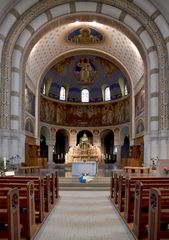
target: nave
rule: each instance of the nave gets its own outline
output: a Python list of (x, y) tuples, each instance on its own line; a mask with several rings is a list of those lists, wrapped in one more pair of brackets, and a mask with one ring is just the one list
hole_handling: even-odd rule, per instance
[(114, 240), (118, 239), (121, 240), (125, 240), (134, 239), (133, 237), (119, 216), (119, 215), (113, 206), (109, 198), (110, 193), (107, 191), (60, 191), (60, 198), (58, 202), (45, 223), (35, 238), (35, 240), (51, 240), (55, 239), (62, 240)]

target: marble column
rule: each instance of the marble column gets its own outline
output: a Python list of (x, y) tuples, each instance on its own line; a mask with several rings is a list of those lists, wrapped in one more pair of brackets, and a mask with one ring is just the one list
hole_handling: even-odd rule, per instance
[(53, 164), (53, 148), (54, 144), (48, 143), (48, 164)]
[(119, 165), (121, 160), (121, 146), (119, 144), (118, 146), (114, 146), (117, 147), (117, 152), (116, 157), (117, 155), (116, 160), (117, 164)]

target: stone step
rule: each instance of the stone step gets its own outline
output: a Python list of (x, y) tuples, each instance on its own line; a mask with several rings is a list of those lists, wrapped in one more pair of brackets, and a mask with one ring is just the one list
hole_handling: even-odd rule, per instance
[(61, 183), (60, 182), (59, 187), (82, 187), (80, 188), (85, 187), (110, 187), (110, 184), (100, 183)]
[(62, 187), (64, 186), (60, 187), (60, 191), (110, 191), (109, 187), (87, 187), (89, 186), (85, 187), (72, 187), (74, 186), (70, 187)]
[[(64, 178), (60, 177), (59, 180), (59, 182), (63, 183), (68, 182), (79, 182), (79, 177), (74, 178), (76, 177), (74, 177), (70, 178), (72, 177), (68, 178)], [(90, 182), (97, 182), (104, 183), (102, 182), (110, 183), (110, 178), (109, 177), (103, 178), (105, 177), (101, 177), (99, 178), (95, 178)]]
[(82, 183), (79, 181), (79, 177), (69, 177), (63, 178), (65, 177), (60, 177), (59, 180), (59, 189), (62, 191), (84, 191), (82, 190), (87, 191), (109, 191), (110, 189), (110, 178), (108, 177), (96, 177), (91, 181), (87, 183)]

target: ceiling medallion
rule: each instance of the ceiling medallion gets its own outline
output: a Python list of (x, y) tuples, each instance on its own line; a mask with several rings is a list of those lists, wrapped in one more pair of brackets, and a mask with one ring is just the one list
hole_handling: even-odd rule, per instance
[(83, 28), (79, 28), (75, 30), (68, 35), (68, 41), (69, 41), (76, 44), (96, 44), (102, 42), (103, 38), (103, 35), (94, 29), (93, 28), (85, 27), (81, 27)]

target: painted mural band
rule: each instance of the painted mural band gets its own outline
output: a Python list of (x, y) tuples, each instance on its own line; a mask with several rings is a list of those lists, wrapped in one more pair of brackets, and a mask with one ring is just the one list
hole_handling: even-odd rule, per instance
[(76, 105), (50, 101), (50, 100), (41, 96), (40, 121), (51, 124), (55, 125), (74, 126), (102, 126), (115, 125), (125, 123), (130, 121), (130, 105), (129, 107), (130, 101), (130, 96), (122, 100), (121, 101), (101, 104)]

